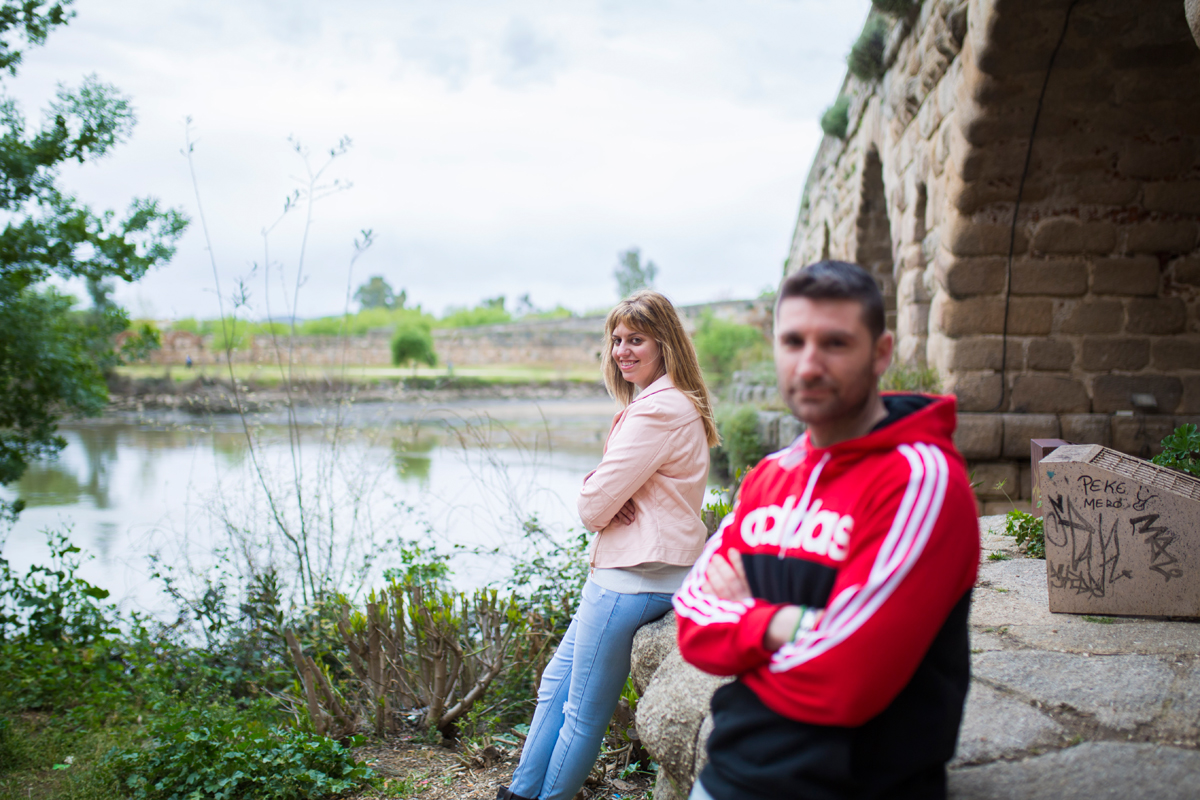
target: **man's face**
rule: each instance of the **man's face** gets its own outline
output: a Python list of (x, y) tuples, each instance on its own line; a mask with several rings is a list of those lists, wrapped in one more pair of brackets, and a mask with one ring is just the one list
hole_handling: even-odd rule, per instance
[(874, 393), (878, 380), (889, 364), (892, 351), (892, 335), (886, 331), (875, 341), (866, 325), (861, 304), (853, 300), (813, 300), (801, 297), (783, 299), (778, 308), (775, 327), (774, 356), (780, 391), (786, 404), (799, 419), (811, 426), (828, 426), (860, 414)]

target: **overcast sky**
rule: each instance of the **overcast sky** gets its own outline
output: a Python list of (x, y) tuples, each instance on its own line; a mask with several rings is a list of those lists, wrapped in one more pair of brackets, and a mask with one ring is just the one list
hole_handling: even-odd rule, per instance
[[(262, 229), (275, 220), (306, 167), (287, 142), (291, 135), (311, 149), (314, 167), (343, 135), (354, 144), (326, 173), (354, 186), (316, 205), (298, 308), (302, 317), (341, 312), (348, 287), (378, 273), (432, 312), (503, 293), (512, 298), (529, 291), (536, 306), (595, 310), (616, 300), (612, 273), (618, 251), (635, 245), (660, 268), (658, 286), (679, 303), (755, 295), (779, 279), (808, 167), (820, 137), (818, 118), (841, 86), (847, 53), (866, 16), (870, 0), (576, 0), (569, 2), (410, 0), (340, 2), (241, 0), (76, 0), (76, 19), (26, 56), (20, 75), (5, 84), (32, 117), (45, 107), (58, 82), (74, 85), (92, 72), (132, 97), (139, 122), (132, 139), (104, 161), (63, 171), (65, 184), (96, 209), (124, 209), (133, 196), (154, 195), (195, 219), (171, 264), (116, 294), (137, 316), (216, 316), (217, 296), (183, 148), (186, 118), (191, 116), (195, 166), (223, 292), (230, 295), (236, 278), (248, 278), (257, 315), (263, 312)], [(291, 213), (271, 236), (273, 275), (294, 279), (304, 215)], [(354, 237), (363, 228), (374, 230), (375, 244), (348, 273)]]

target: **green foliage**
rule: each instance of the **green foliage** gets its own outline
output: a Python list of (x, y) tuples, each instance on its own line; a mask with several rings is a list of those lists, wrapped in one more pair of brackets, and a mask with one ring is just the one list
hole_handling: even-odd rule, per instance
[(459, 328), (508, 323), (512, 321), (512, 315), (505, 307), (505, 297), (501, 295), (494, 298), (485, 299), (474, 308), (452, 307), (448, 309), (443, 317), (435, 323), (435, 327), (442, 328)]
[[(246, 710), (217, 702), (201, 705), (181, 700), (164, 713), (155, 716), (149, 727), (150, 743), (146, 748), (129, 748), (112, 752), (108, 765), (130, 800), (218, 800), (253, 797), (257, 800), (294, 800), (322, 798), (347, 793), (370, 781), (375, 776), (371, 769), (356, 762), (346, 746), (325, 737), (266, 724), (267, 706), (259, 703)], [(346, 743), (351, 748), (362, 743), (356, 736)]]
[(866, 81), (878, 80), (883, 74), (883, 55), (886, 38), (889, 30), (889, 23), (882, 16), (871, 16), (867, 21), (860, 35), (853, 45), (847, 60), (850, 73), (861, 80)]
[(1046, 559), (1043, 520), (1031, 514), (1014, 509), (1006, 514), (1005, 527), (1005, 535), (1015, 537), (1016, 544), (1023, 549), (1027, 555), (1033, 558)]
[(419, 362), (433, 367), (438, 362), (431, 331), (420, 321), (408, 321), (397, 326), (392, 336), (391, 342), (392, 360), (394, 365), (412, 364), (414, 369)]
[(880, 381), (880, 389), (886, 391), (932, 393), (939, 393), (941, 389), (940, 375), (935, 367), (908, 367), (901, 364), (893, 363), (884, 374)]
[(407, 300), (406, 292), (402, 289), (398, 296), (382, 276), (375, 275), (357, 289), (354, 295), (355, 301), (359, 303), (362, 310), (379, 309), (391, 310), (403, 309)]
[(614, 276), (617, 282), (619, 298), (623, 299), (644, 288), (652, 288), (659, 269), (653, 262), (648, 260), (643, 264), (641, 260), (639, 248), (634, 247), (618, 254), (618, 263), (614, 271)]
[(849, 112), (850, 98), (843, 94), (829, 107), (824, 112), (820, 120), (820, 126), (825, 134), (840, 139), (845, 139), (849, 122)]
[(912, 13), (918, 4), (912, 0), (871, 0), (872, 7), (881, 12), (897, 18), (904, 17)]
[(1012, 559), (1008, 554), (998, 551), (994, 551), (996, 552), (989, 553), (987, 557), (989, 561), (1004, 561)]
[(1192, 475), (1200, 479), (1200, 430), (1196, 424), (1189, 423), (1180, 426), (1161, 441), (1163, 451), (1151, 459), (1152, 463)]
[(770, 358), (770, 345), (759, 328), (716, 317), (707, 310), (698, 321), (694, 341), (700, 365), (712, 383), (723, 384), (732, 376), (732, 372), (750, 362), (760, 362)]
[(713, 450), (712, 461), (714, 468), (731, 476), (735, 476), (746, 471), (757, 463), (765, 454), (765, 449), (759, 436), (757, 411), (753, 406), (743, 405), (732, 409), (720, 408), (717, 414), (717, 424), (723, 442)]
[[(15, 100), (0, 100), (0, 207), (6, 222), (0, 234), (0, 484), (18, 479), (29, 460), (55, 454), (64, 444), (54, 431), (61, 414), (94, 414), (107, 399), (103, 372), (118, 361), (111, 339), (129, 325), (127, 315), (107, 301), (109, 277), (132, 282), (169, 259), (188, 221), (180, 211), (162, 210), (154, 199), (134, 199), (125, 214), (95, 213), (57, 186), (59, 168), (69, 161), (84, 163), (101, 158), (130, 136), (135, 120), (129, 99), (92, 76), (74, 90), (60, 87), (41, 126), (31, 132)], [(41, 44), (51, 29), (68, 21), (67, 3), (5, 0), (0, 5), (0, 66), (14, 73), (23, 53), (14, 46), (21, 37), (30, 45)], [(73, 314), (70, 300), (43, 284), (50, 277), (85, 279), (97, 302), (91, 313)]]

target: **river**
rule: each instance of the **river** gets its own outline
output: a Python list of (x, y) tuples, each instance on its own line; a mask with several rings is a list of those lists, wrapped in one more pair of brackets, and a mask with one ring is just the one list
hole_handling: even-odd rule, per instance
[[(44, 529), (67, 530), (89, 559), (80, 570), (84, 578), (109, 590), (120, 605), (162, 616), (172, 612), (154, 572), (170, 567), (179, 580), (204, 573), (219, 580), (235, 580), (236, 564), (275, 565), (286, 578), (296, 565), (282, 531), (311, 530), (314, 559), (335, 577), (339, 589), (350, 592), (379, 580), (385, 567), (397, 565), (398, 538), (454, 552), (455, 583), (464, 588), (503, 579), (522, 541), (523, 523), (534, 517), (552, 540), (560, 541), (580, 531), (574, 500), (585, 474), (596, 466), (614, 407), (610, 400), (467, 401), (434, 405), (378, 403), (300, 409), (291, 425), (284, 410), (251, 417), (249, 435), (237, 415), (195, 416), (180, 412), (117, 414), (61, 427), (68, 444), (57, 459), (33, 464), (17, 484), (0, 488), (0, 497), (25, 499), (27, 506), (6, 537), (3, 554), (19, 572), (48, 558)], [(374, 552), (379, 557), (365, 568), (362, 558)]]

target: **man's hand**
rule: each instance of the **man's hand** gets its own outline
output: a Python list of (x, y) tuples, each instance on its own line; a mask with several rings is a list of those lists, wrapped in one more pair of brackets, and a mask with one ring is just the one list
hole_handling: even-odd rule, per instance
[(627, 526), (632, 523), (636, 517), (636, 507), (631, 497), (619, 510), (616, 515), (616, 519)]
[(735, 549), (729, 549), (727, 557), (716, 555), (711, 561), (705, 574), (705, 579), (702, 590), (723, 600), (742, 602), (752, 598), (740, 552)]

